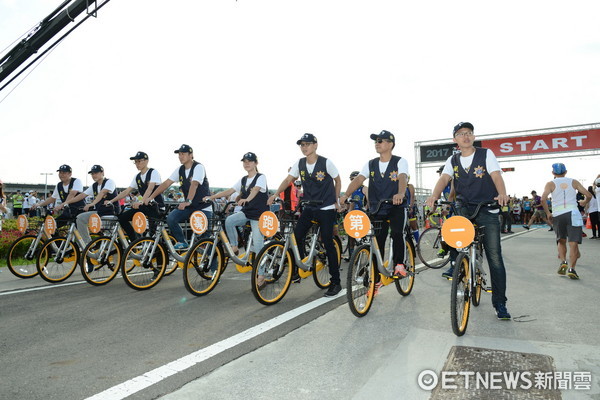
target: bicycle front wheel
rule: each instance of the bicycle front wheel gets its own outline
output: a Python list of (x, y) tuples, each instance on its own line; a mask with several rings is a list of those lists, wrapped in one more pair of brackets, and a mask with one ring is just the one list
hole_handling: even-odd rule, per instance
[(144, 290), (149, 289), (156, 285), (164, 275), (168, 258), (167, 253), (162, 244), (158, 243), (154, 249), (155, 239), (142, 237), (131, 243), (125, 252), (121, 269), (123, 278), (127, 285), (132, 288), (138, 290)]
[(11, 273), (17, 277), (25, 279), (32, 278), (38, 275), (36, 264), (36, 260), (39, 253), (45, 242), (41, 241), (35, 247), (36, 236), (31, 235), (27, 235), (19, 238), (12, 243), (7, 254), (7, 266)]
[(415, 268), (415, 250), (412, 241), (408, 240), (406, 242), (405, 268), (407, 272), (407, 275), (399, 278), (394, 281), (397, 290), (402, 296), (406, 296), (410, 294), (414, 286), (415, 276), (416, 273)]
[(370, 245), (362, 245), (355, 248), (349, 263), (347, 279), (347, 291), (346, 293), (348, 304), (352, 313), (358, 317), (364, 317), (368, 312), (372, 304), (375, 290), (375, 267), (371, 258)]
[(113, 280), (118, 273), (123, 251), (118, 243), (111, 243), (111, 237), (98, 237), (90, 242), (84, 250), (81, 265), (81, 272), (85, 280), (92, 285), (98, 286), (106, 284)]
[(462, 336), (466, 332), (470, 309), (470, 297), (469, 268), (469, 259), (465, 254), (460, 253), (457, 258), (455, 263), (451, 286), (451, 321), (453, 332), (458, 336)]
[(442, 268), (444, 266), (450, 261), (450, 249), (442, 240), (441, 233), (441, 229), (437, 227), (431, 227), (422, 232), (416, 247), (417, 255), (420, 261), (429, 268), (436, 269)]
[(69, 242), (64, 238), (54, 238), (47, 242), (42, 248), (36, 260), (36, 265), (38, 272), (43, 279), (51, 283), (57, 283), (65, 280), (72, 275), (80, 259), (80, 250), (73, 242)]
[(261, 304), (268, 305), (276, 304), (284, 297), (290, 287), (293, 270), (293, 258), (289, 250), (284, 253), (285, 242), (281, 241), (274, 241), (264, 246), (254, 260), (252, 274), (252, 292), (255, 297)]
[(224, 268), (224, 258), (221, 247), (217, 246), (214, 249), (214, 255), (211, 257), (214, 245), (214, 239), (200, 239), (188, 252), (184, 261), (183, 276), (184, 287), (192, 294), (196, 296), (203, 296), (211, 292), (217, 285)]

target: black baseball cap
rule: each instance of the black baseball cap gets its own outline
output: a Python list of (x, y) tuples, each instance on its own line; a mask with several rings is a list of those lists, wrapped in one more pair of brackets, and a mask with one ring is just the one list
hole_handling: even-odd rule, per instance
[(382, 130), (379, 134), (371, 134), (370, 137), (373, 140), (381, 139), (385, 139), (390, 141), (395, 144), (395, 139), (394, 135), (390, 132), (386, 130)]
[(257, 157), (255, 153), (251, 152), (247, 152), (243, 157), (241, 160), (242, 161), (246, 160), (248, 161), (257, 162)]
[(186, 144), (182, 144), (179, 149), (175, 150), (174, 153), (193, 153), (193, 148)]
[(98, 165), (93, 165), (88, 173), (89, 174), (101, 172), (104, 172), (104, 170), (102, 166)]
[(72, 172), (72, 168), (68, 165), (64, 164), (62, 165), (61, 165), (57, 171), (58, 172), (67, 172), (71, 173)]
[(148, 158), (148, 157), (147, 153), (139, 151), (138, 151), (135, 156), (131, 157), (130, 156), (130, 160), (147, 160)]
[(312, 143), (317, 143), (317, 139), (313, 134), (309, 133), (306, 133), (297, 141), (297, 145), (299, 145), (303, 142)]
[(454, 137), (457, 131), (462, 128), (467, 128), (474, 132), (474, 125), (469, 122), (459, 122), (453, 129), (453, 137)]

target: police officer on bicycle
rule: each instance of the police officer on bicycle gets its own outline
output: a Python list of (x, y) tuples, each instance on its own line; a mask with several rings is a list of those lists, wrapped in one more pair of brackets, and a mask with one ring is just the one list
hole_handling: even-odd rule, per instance
[(115, 203), (129, 195), (132, 191), (137, 190), (142, 197), (141, 201), (132, 201), (130, 209), (123, 212), (118, 216), (120, 225), (131, 241), (138, 236), (130, 222), (137, 211), (143, 212), (146, 216), (155, 218), (159, 217), (159, 209), (164, 210), (165, 206), (163, 196), (159, 195), (154, 198), (156, 204), (146, 205), (144, 204), (150, 196), (158, 187), (162, 181), (158, 171), (148, 167), (149, 159), (147, 153), (139, 151), (129, 159), (134, 161), (134, 163), (139, 172), (133, 179), (128, 188), (127, 188), (117, 196), (111, 200), (106, 200), (105, 205)]
[(407, 205), (406, 197), (409, 171), (407, 159), (392, 154), (395, 144), (395, 138), (393, 134), (385, 129), (378, 134), (371, 134), (370, 138), (374, 141), (375, 151), (380, 155), (366, 163), (357, 177), (351, 181), (344, 195), (339, 200), (343, 202), (367, 179), (369, 179), (368, 190), (369, 207), (371, 212), (375, 212), (381, 200), (389, 198), (393, 199), (393, 206), (388, 204), (382, 205), (378, 213), (374, 218), (375, 221), (381, 221), (381, 229), (376, 234), (376, 239), (383, 256), (388, 231), (390, 227), (393, 240), (394, 275), (400, 277), (407, 276), (407, 271), (404, 264), (405, 246), (403, 234), (407, 219)]
[[(474, 147), (475, 138), (473, 124), (466, 122), (461, 122), (453, 128), (453, 141), (460, 147), (460, 153), (455, 154), (448, 158), (443, 171), (431, 195), (427, 200), (427, 204), (432, 210), (440, 195), (452, 178), (456, 197), (456, 210), (461, 215), (472, 215), (476, 208), (478, 203), (496, 200), (502, 206), (508, 204), (509, 198), (506, 193), (506, 189), (501, 169), (493, 152), (489, 149)], [(483, 208), (476, 218), (476, 223), (480, 226), (484, 226), (484, 233), (483, 244), (490, 271), (492, 290), (492, 302), (499, 320), (510, 320), (511, 316), (506, 307), (506, 274), (501, 250), (499, 210)], [(451, 259), (455, 258), (456, 251), (452, 249)]]
[(317, 220), (320, 225), (321, 238), (326, 249), (331, 283), (325, 295), (327, 297), (337, 295), (341, 290), (341, 284), (338, 259), (333, 237), (333, 230), (336, 219), (336, 214), (339, 207), (339, 196), (341, 188), (341, 180), (337, 169), (331, 160), (321, 156), (316, 153), (318, 146), (317, 138), (312, 133), (306, 133), (296, 142), (305, 157), (295, 162), (288, 174), (273, 195), (269, 198), (267, 203), (271, 205), (277, 196), (287, 188), (289, 184), (300, 178), (304, 194), (303, 201), (322, 201), (322, 205), (306, 205), (299, 218), (294, 233), (297, 240), (301, 258), (304, 258), (304, 239), (312, 224), (312, 220)]

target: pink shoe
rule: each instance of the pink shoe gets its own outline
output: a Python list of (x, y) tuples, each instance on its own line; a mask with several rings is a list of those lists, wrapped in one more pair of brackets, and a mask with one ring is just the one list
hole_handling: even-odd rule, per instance
[[(378, 283), (375, 283), (374, 288), (373, 297), (377, 296), (379, 293), (379, 289), (384, 285), (380, 282), (376, 282)], [(371, 290), (369, 290), (369, 291), (367, 294), (368, 297), (371, 297)]]
[(404, 277), (408, 274), (407, 273), (405, 266), (402, 264), (397, 264), (394, 271), (394, 275), (396, 276), (400, 276)]

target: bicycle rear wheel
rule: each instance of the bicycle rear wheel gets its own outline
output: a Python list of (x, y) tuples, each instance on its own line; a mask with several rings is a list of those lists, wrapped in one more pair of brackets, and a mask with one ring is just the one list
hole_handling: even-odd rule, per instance
[(142, 237), (132, 242), (126, 250), (123, 259), (121, 270), (123, 278), (127, 285), (132, 288), (138, 290), (144, 290), (149, 289), (156, 285), (164, 275), (168, 258), (167, 253), (163, 245), (158, 243), (154, 249), (155, 239)]
[(212, 260), (211, 255), (214, 245), (214, 239), (201, 239), (189, 250), (184, 262), (183, 275), (183, 279), (184, 285), (189, 292), (196, 296), (203, 296), (211, 292), (216, 286), (224, 269), (224, 258), (222, 250), (220, 246), (216, 246)]
[(32, 248), (36, 240), (36, 236), (31, 235), (27, 235), (19, 238), (12, 243), (7, 254), (7, 266), (11, 273), (17, 277), (25, 279), (32, 278), (38, 275), (36, 264), (36, 259), (45, 242), (41, 241), (37, 244), (37, 248)]
[(42, 248), (36, 260), (36, 265), (38, 272), (43, 279), (51, 283), (57, 283), (65, 280), (72, 275), (79, 262), (80, 256), (80, 250), (73, 242), (69, 242), (64, 238), (54, 238), (47, 242)]
[[(317, 252), (315, 265), (313, 273), (313, 278), (316, 285), (320, 288), (326, 288), (330, 286), (331, 282), (331, 277), (329, 271), (329, 262), (325, 248), (321, 240), (317, 241)], [(339, 268), (341, 261), (341, 241), (338, 237), (334, 236), (333, 241), (336, 252), (338, 268)]]
[(474, 284), (475, 284), (474, 290), (473, 291), (472, 302), (475, 307), (479, 306), (480, 302), (481, 295), (483, 283), (483, 276), (481, 270), (478, 268), (476, 268)]
[(466, 332), (470, 309), (470, 297), (469, 270), (469, 258), (461, 252), (456, 259), (451, 286), (451, 323), (453, 331), (457, 336), (462, 336)]
[(289, 250), (284, 253), (285, 242), (281, 241), (273, 241), (264, 246), (254, 260), (251, 280), (252, 282), (252, 292), (255, 297), (261, 304), (268, 305), (276, 304), (284, 297), (290, 287), (293, 270), (293, 257)]
[(406, 240), (405, 268), (407, 272), (407, 275), (399, 278), (394, 281), (397, 290), (402, 296), (406, 296), (410, 294), (414, 286), (415, 276), (416, 273), (415, 268), (415, 252), (414, 245), (411, 240)]
[(437, 227), (431, 227), (422, 232), (416, 247), (416, 252), (419, 259), (426, 266), (433, 269), (439, 269), (446, 265), (450, 260), (450, 251), (448, 246), (442, 242), (441, 229)]
[[(168, 276), (175, 272), (180, 264), (179, 263), (170, 253), (169, 256), (166, 269), (164, 276)], [(177, 244), (177, 240), (171, 235), (169, 235), (170, 240), (173, 245)], [(184, 255), (188, 251), (186, 250), (176, 250), (176, 251), (180, 256)], [(167, 248), (166, 246), (165, 244), (165, 248)]]
[(347, 279), (347, 291), (346, 293), (348, 304), (352, 313), (358, 317), (363, 317), (368, 313), (372, 304), (375, 290), (375, 266), (371, 259), (370, 245), (362, 245), (355, 248), (349, 263)]
[(85, 280), (92, 285), (98, 286), (106, 284), (115, 278), (118, 272), (123, 251), (118, 243), (111, 243), (111, 237), (98, 237), (90, 242), (84, 250), (81, 265), (81, 272)]

